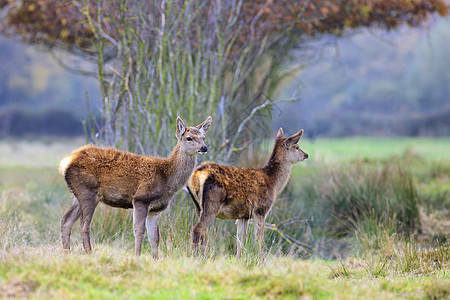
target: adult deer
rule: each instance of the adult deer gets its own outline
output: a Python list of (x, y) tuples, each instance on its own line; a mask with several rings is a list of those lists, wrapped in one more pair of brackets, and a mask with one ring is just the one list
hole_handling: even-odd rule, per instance
[(204, 163), (195, 170), (187, 184), (188, 189), (196, 207), (199, 220), (193, 230), (193, 237), (194, 251), (198, 251), (199, 239), (204, 252), (206, 241), (206, 236), (204, 232), (216, 217), (221, 219), (230, 220), (237, 219), (237, 259), (241, 256), (242, 247), (249, 219), (253, 218), (256, 229), (256, 239), (260, 257), (262, 257), (262, 244), (264, 236), (265, 219), (277, 196), (287, 184), (293, 164), (309, 158), (307, 154), (301, 150), (297, 144), (303, 133), (303, 129), (290, 137), (284, 138), (282, 128), (280, 128), (276, 137), (274, 147), (269, 160), (265, 166), (259, 169), (225, 166), (210, 162)]
[(142, 242), (146, 227), (154, 258), (158, 258), (159, 230), (159, 221), (160, 213), (165, 209), (176, 192), (185, 185), (196, 165), (197, 155), (206, 153), (208, 149), (204, 142), (205, 134), (209, 130), (212, 118), (208, 117), (204, 122), (194, 127), (186, 127), (183, 121), (178, 116), (177, 121), (176, 136), (178, 141), (173, 151), (168, 158), (164, 158), (138, 155), (117, 150), (113, 148), (101, 148), (91, 145), (83, 146), (64, 158), (60, 163), (59, 170), (64, 177), (73, 197), (72, 204), (61, 220), (61, 228), (63, 249), (70, 250), (70, 236), (73, 225), (81, 215), (80, 230), (84, 248), (87, 253), (91, 253), (90, 232), (90, 225), (95, 209), (99, 202), (114, 207), (133, 209), (133, 225), (135, 240), (135, 254), (140, 256)]

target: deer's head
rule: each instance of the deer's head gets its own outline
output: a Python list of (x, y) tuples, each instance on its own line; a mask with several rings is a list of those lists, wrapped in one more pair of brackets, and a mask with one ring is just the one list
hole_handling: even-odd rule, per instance
[(212, 119), (210, 115), (205, 121), (198, 125), (194, 127), (186, 127), (183, 121), (179, 116), (177, 119), (177, 125), (176, 136), (180, 144), (180, 150), (186, 153), (191, 156), (199, 155), (199, 154), (203, 155), (207, 153), (208, 149), (204, 142), (206, 132), (209, 130)]
[(278, 132), (275, 140), (275, 144), (278, 149), (278, 154), (281, 159), (293, 164), (308, 159), (308, 154), (303, 151), (299, 148), (298, 143), (303, 133), (303, 129), (291, 136), (286, 138), (283, 135), (283, 131), (281, 127)]

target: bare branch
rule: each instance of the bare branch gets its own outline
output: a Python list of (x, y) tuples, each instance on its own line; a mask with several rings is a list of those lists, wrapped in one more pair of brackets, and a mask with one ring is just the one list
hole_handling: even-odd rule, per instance
[(231, 140), (231, 144), (229, 145), (229, 149), (226, 156), (227, 161), (230, 157), (233, 151), (235, 151), (235, 143), (237, 138), (244, 128), (248, 121), (250, 121), (255, 114), (260, 110), (265, 108), (266, 107), (271, 104), (271, 100), (266, 100), (264, 103), (252, 109), (252, 110), (248, 116), (241, 122), (237, 130), (234, 135), (230, 140)]

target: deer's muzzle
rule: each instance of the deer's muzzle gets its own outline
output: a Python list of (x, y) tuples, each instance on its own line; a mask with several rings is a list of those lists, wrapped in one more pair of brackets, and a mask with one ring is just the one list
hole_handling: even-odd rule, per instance
[(198, 151), (199, 153), (199, 154), (203, 155), (207, 153), (208, 149), (206, 146), (205, 146), (201, 147), (202, 148)]

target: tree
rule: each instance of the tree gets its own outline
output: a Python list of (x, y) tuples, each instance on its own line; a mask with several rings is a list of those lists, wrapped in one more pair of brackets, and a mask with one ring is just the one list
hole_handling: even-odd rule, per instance
[(215, 155), (211, 159), (228, 162), (236, 152), (258, 144), (248, 142), (257, 137), (263, 137), (278, 83), (293, 70), (283, 65), (291, 50), (302, 45), (309, 39), (321, 34), (343, 34), (347, 28), (374, 26), (391, 29), (403, 24), (414, 26), (421, 24), (431, 13), (448, 14), (447, 6), (440, 0), (398, 0), (367, 0), (363, 1), (345, 0), (278, 1), (260, 0), (253, 1), (219, 0), (204, 1), (156, 0), (143, 3), (137, 0), (91, 1), (0, 0), (5, 16), (2, 21), (2, 29), (5, 34), (19, 36), (25, 42), (60, 48), (96, 61), (97, 67), (96, 75), (101, 85), (103, 104), (101, 124), (89, 123), (93, 133), (93, 139), (138, 152), (164, 152), (170, 148), (176, 114), (184, 115), (188, 123), (195, 123), (210, 113), (215, 117), (214, 138), (209, 141)]
[[(346, 28), (353, 28), (375, 26), (392, 29), (400, 25), (407, 24), (411, 26), (417, 26), (426, 21), (431, 13), (437, 13), (442, 16), (448, 15), (448, 8), (444, 0), (366, 0), (362, 1), (346, 0), (318, 0), (302, 1), (284, 0), (278, 1), (256, 0), (254, 1), (240, 1), (233, 5), (223, 5), (228, 15), (239, 9), (235, 22), (248, 25), (247, 29), (239, 32), (238, 40), (245, 43), (248, 38), (261, 39), (265, 37), (273, 37), (288, 26), (292, 27), (292, 35), (297, 36), (307, 35), (312, 36), (322, 33), (342, 34)], [(119, 2), (98, 0), (84, 1), (62, 0), (58, 1), (38, 0), (25, 0), (21, 1), (7, 0), (0, 0), (0, 9), (6, 10), (2, 23), (2, 30), (3, 34), (20, 36), (24, 42), (42, 44), (52, 47), (58, 47), (71, 51), (80, 51), (92, 54), (92, 47), (93, 30), (85, 17), (87, 13), (95, 18), (97, 12), (106, 9), (116, 15), (120, 11)], [(221, 1), (207, 1), (204, 7), (204, 11), (221, 5)], [(110, 24), (112, 20), (108, 17), (103, 20), (104, 31), (112, 35)], [(176, 4), (182, 4), (186, 1), (176, 0)], [(80, 12), (80, 4), (84, 8)]]

